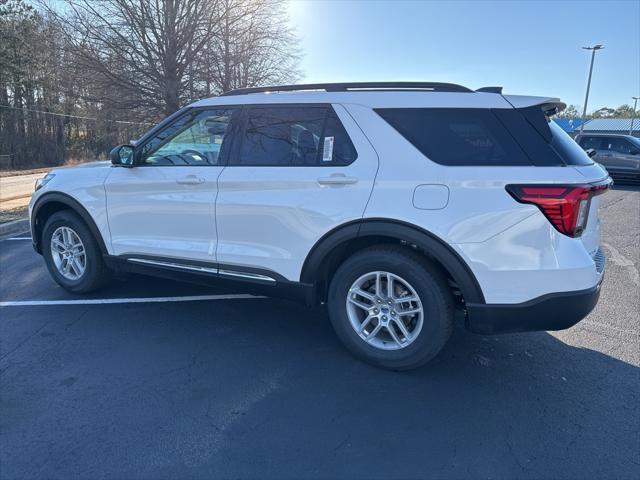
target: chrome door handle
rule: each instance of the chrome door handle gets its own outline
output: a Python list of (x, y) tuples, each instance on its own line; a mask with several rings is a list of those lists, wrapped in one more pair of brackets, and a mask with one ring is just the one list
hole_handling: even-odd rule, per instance
[(320, 185), (347, 185), (354, 184), (358, 182), (358, 178), (346, 176), (342, 174), (336, 174), (326, 177), (321, 177), (317, 180)]
[(201, 177), (197, 177), (194, 175), (187, 175), (176, 180), (176, 183), (183, 185), (196, 185), (201, 184), (205, 182), (205, 179)]

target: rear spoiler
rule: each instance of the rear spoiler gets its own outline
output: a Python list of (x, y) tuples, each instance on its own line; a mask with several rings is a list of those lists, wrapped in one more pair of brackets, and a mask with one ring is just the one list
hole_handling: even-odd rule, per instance
[(566, 107), (565, 103), (561, 102), (559, 98), (513, 95), (502, 95), (514, 108), (521, 109), (535, 106), (539, 106), (543, 111), (547, 117), (554, 115), (563, 111)]

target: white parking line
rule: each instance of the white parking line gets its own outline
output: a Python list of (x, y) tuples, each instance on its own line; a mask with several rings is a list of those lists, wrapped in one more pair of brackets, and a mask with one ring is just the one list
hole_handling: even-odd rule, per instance
[(171, 297), (122, 298), (96, 299), (62, 300), (50, 300), (10, 301), (0, 302), (0, 307), (29, 306), (45, 306), (70, 305), (116, 304), (137, 303), (185, 302), (194, 301), (206, 301), (242, 299), (259, 299), (267, 297), (244, 294), (230, 294), (228, 295), (207, 295), (193, 296)]

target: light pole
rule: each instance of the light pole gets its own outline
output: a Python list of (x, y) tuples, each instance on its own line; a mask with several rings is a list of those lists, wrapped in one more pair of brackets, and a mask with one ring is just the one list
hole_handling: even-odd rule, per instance
[(640, 99), (640, 97), (632, 97), (633, 100), (634, 98), (634, 105), (631, 119), (631, 123), (629, 133), (629, 135), (632, 135), (633, 127), (635, 116), (636, 109), (638, 100)]
[(589, 50), (592, 52), (589, 73), (586, 93), (580, 129), (580, 134), (584, 133), (583, 132), (584, 124), (586, 116), (590, 87), (595, 55), (596, 51), (605, 47), (600, 44), (598, 44), (591, 47), (582, 47), (582, 49)]

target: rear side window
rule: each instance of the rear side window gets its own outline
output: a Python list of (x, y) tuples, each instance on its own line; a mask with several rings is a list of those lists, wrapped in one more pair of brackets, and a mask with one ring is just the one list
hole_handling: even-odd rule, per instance
[(550, 144), (553, 149), (562, 159), (567, 165), (580, 166), (592, 165), (594, 163), (586, 153), (562, 128), (552, 121), (549, 125), (552, 135)]
[(457, 109), (426, 108), (376, 109), (375, 111), (427, 157), (439, 164), (457, 166), (532, 166), (589, 165), (593, 163), (583, 149), (554, 122), (550, 122), (539, 106), (520, 109)]
[(532, 165), (528, 157), (491, 110), (483, 109), (400, 108), (398, 109), (376, 109), (375, 111), (428, 158), (439, 164), (460, 166), (479, 165), (492, 166), (517, 165)]
[(332, 108), (328, 106), (270, 106), (268, 107), (253, 107), (246, 110), (246, 124), (238, 155), (230, 161), (232, 165), (247, 166), (343, 166), (352, 163), (356, 158), (356, 151), (347, 133)]

